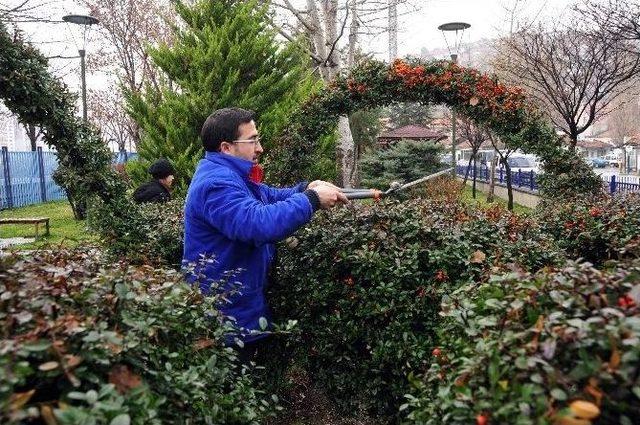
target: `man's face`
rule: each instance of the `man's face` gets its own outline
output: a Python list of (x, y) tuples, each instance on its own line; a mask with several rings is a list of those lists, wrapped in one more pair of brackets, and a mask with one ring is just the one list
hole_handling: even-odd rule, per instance
[(161, 179), (159, 180), (161, 184), (162, 184), (168, 189), (171, 187), (174, 180), (174, 176), (172, 175), (170, 175), (163, 179)]
[(238, 129), (238, 138), (234, 141), (222, 142), (221, 147), (221, 152), (236, 157), (248, 160), (258, 164), (259, 157), (263, 151), (262, 147), (259, 141), (255, 141), (258, 136), (258, 132), (254, 121), (249, 121), (251, 122), (241, 124)]

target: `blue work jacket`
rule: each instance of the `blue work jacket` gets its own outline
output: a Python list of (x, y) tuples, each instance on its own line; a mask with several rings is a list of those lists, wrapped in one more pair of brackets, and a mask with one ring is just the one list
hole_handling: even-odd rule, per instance
[[(289, 236), (312, 218), (314, 210), (308, 197), (305, 193), (306, 181), (290, 188), (278, 189), (250, 181), (248, 176), (253, 165), (251, 161), (216, 152), (206, 152), (205, 157), (199, 163), (188, 190), (185, 208), (185, 230), (183, 263), (197, 263), (203, 256), (214, 260), (197, 268), (198, 280), (202, 291), (206, 294), (212, 293), (211, 282), (219, 282), (226, 279), (230, 272), (237, 271), (226, 283), (217, 285), (217, 291), (228, 292), (236, 282), (240, 284), (239, 292), (229, 297), (227, 301), (221, 300), (219, 308), (224, 315), (232, 319), (239, 328), (249, 331), (260, 329), (259, 318), (264, 317), (270, 323), (270, 314), (265, 298), (265, 288), (275, 253), (275, 243)], [(237, 336), (246, 343), (264, 336), (242, 332), (228, 337), (226, 343), (231, 343)], [(193, 274), (189, 280), (196, 281)]]

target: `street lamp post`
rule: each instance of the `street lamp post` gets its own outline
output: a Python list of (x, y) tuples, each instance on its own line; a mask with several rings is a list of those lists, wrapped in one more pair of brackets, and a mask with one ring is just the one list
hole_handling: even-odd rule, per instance
[(98, 24), (99, 20), (95, 17), (84, 15), (67, 15), (62, 18), (65, 22), (82, 25), (83, 29), (82, 38), (82, 47), (78, 49), (81, 66), (81, 87), (82, 97), (83, 117), (83, 121), (87, 122), (87, 107), (86, 84), (86, 71), (85, 54), (86, 36), (87, 28), (94, 24)]
[[(438, 26), (438, 29), (442, 32), (450, 54), (451, 60), (454, 64), (457, 64), (458, 53), (464, 32), (466, 29), (470, 28), (470, 24), (462, 22), (450, 22)], [(452, 173), (455, 178), (456, 174), (456, 128), (457, 120), (455, 108), (451, 108), (452, 122), (451, 128), (452, 130), (452, 145), (451, 150), (452, 160), (451, 158)], [(454, 32), (453, 52), (446, 35), (447, 31), (448, 33)]]

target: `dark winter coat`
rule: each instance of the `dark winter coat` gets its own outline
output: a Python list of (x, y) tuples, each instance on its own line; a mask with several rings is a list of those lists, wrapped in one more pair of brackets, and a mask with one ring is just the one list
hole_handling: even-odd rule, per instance
[(152, 180), (148, 182), (143, 184), (137, 188), (133, 194), (133, 198), (137, 203), (152, 202), (156, 202), (160, 203), (169, 201), (171, 197), (169, 190), (157, 180)]

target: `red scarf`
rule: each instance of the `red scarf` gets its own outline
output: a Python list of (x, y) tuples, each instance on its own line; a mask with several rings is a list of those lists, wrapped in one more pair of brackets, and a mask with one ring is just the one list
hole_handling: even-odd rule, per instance
[(264, 176), (264, 171), (262, 167), (258, 164), (253, 164), (253, 165), (249, 173), (249, 180), (259, 185), (262, 181)]

